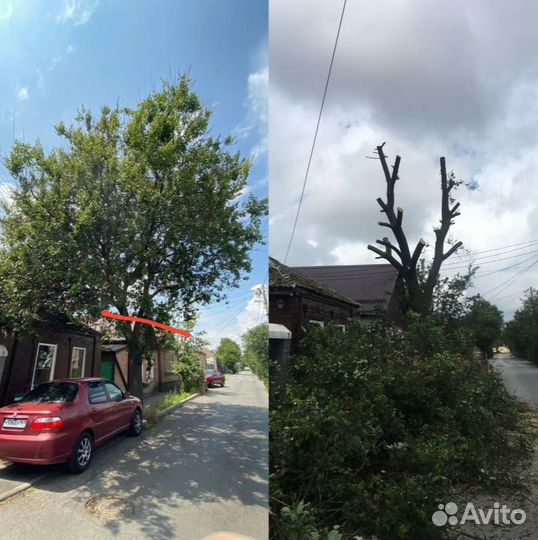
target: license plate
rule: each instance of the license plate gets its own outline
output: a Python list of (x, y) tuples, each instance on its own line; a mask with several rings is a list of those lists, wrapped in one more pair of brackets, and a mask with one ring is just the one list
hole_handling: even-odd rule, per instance
[(13, 419), (8, 418), (4, 419), (3, 427), (5, 428), (9, 428), (24, 429), (26, 426), (26, 420), (18, 419)]

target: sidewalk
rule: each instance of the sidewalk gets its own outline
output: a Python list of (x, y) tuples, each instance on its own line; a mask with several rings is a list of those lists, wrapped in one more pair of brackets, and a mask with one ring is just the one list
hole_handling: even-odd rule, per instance
[(144, 407), (149, 406), (155, 406), (159, 404), (168, 394), (168, 392), (160, 392), (148, 396), (144, 396)]
[(10, 497), (27, 489), (38, 482), (50, 473), (50, 469), (39, 466), (19, 466), (6, 462), (0, 460), (0, 502)]

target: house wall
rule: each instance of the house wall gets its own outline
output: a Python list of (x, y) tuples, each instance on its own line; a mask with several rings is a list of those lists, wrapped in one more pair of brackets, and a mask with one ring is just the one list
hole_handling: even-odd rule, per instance
[(0, 383), (0, 404), (11, 403), (17, 394), (26, 393), (31, 389), (32, 378), (36, 359), (36, 355), (39, 343), (56, 345), (56, 354), (52, 378), (54, 379), (70, 377), (73, 348), (78, 347), (86, 349), (83, 376), (99, 376), (101, 356), (98, 336), (72, 330), (41, 328), (36, 336), (0, 336), (0, 341), (8, 350), (8, 356), (6, 360)]
[[(307, 327), (312, 320), (323, 322), (324, 326), (329, 323), (347, 325), (348, 319), (358, 316), (358, 310), (352, 306), (334, 299), (306, 291), (295, 289), (292, 295), (289, 291), (270, 290), (269, 315), (269, 322), (283, 325), (292, 332), (291, 349), (292, 354), (298, 352), (300, 340), (303, 336)], [(283, 307), (278, 307), (280, 303)]]
[(170, 350), (160, 351), (159, 368), (159, 391), (165, 391), (178, 390), (181, 385), (181, 377), (172, 370), (177, 357), (175, 351)]
[[(164, 392), (178, 389), (180, 379), (179, 375), (172, 371), (172, 364), (174, 359), (172, 351), (161, 351), (160, 353), (154, 352), (152, 356), (153, 368), (153, 379), (148, 379), (147, 363), (144, 359), (142, 366), (142, 381), (144, 385), (144, 395), (148, 395), (157, 392)], [(115, 353), (118, 364), (126, 380), (128, 381), (129, 366), (128, 359), (128, 350), (122, 350)], [(117, 366), (116, 367), (114, 377), (114, 382), (125, 391), (127, 390)]]

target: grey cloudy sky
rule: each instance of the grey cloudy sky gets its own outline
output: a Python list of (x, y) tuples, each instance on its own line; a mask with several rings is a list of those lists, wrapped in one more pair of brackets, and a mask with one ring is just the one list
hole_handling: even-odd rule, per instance
[[(389, 158), (401, 155), (400, 179), (396, 186), (397, 205), (404, 207), (404, 227), (412, 245), (421, 237), (434, 243), (433, 227), (439, 218), (440, 196), (439, 156), (446, 156), (447, 166), (459, 178), (477, 183), (480, 189), (458, 191), (462, 214), (451, 231), (472, 253), (532, 241), (538, 239), (537, 116), (537, 6), (535, 1), (482, 0), (445, 2), (389, 0), (348, 0), (346, 11), (310, 175), (288, 265), (378, 263), (366, 245), (387, 234), (376, 225), (381, 218), (375, 198), (384, 195), (385, 186), (379, 162), (365, 158), (384, 140)], [(282, 261), (292, 228), (342, 5), (336, 1), (274, 0), (270, 4), (270, 112), (269, 116), (270, 180), (270, 253)], [(479, 292), (499, 305), (508, 320), (520, 303), (521, 291), (538, 282), (538, 265), (529, 267), (538, 255), (537, 243), (475, 255), (481, 266), (471, 294)], [(446, 263), (466, 263), (470, 256), (463, 256)], [(504, 291), (502, 284), (520, 274)]]

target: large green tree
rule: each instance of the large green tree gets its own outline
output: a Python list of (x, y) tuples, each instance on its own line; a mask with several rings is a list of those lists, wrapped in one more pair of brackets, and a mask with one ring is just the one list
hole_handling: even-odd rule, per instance
[(216, 357), (220, 365), (225, 369), (234, 372), (236, 371), (236, 364), (241, 362), (241, 351), (240, 347), (236, 342), (229, 338), (222, 338), (216, 352)]
[(256, 375), (266, 382), (268, 381), (269, 358), (268, 343), (268, 323), (262, 323), (246, 331), (242, 336), (243, 352), (244, 361), (252, 370)]
[[(237, 286), (240, 280), (251, 268), (250, 251), (261, 239), (260, 222), (266, 211), (266, 201), (239, 197), (248, 180), (250, 162), (231, 150), (232, 139), (210, 135), (211, 110), (203, 105), (185, 76), (174, 83), (164, 82), (162, 89), (151, 94), (133, 109), (103, 108), (97, 117), (87, 110), (81, 111), (71, 127), (60, 123), (55, 129), (62, 142), (47, 152), (39, 142), (32, 144), (17, 142), (5, 160), (5, 165), (17, 184), (11, 205), (6, 206), (0, 222), (4, 263), (1, 270), (10, 318), (16, 327), (57, 312), (75, 319), (95, 319), (103, 308), (115, 308), (118, 313), (169, 322), (176, 316), (189, 318), (194, 304), (205, 304), (225, 298), (225, 290)], [(142, 395), (141, 364), (146, 343), (152, 341), (152, 332), (138, 324), (118, 323), (118, 330), (127, 341), (129, 353), (129, 388), (135, 395)]]
[(509, 321), (506, 326), (504, 336), (508, 344), (515, 355), (525, 358), (538, 365), (538, 296), (534, 288), (530, 288), (527, 296), (524, 300), (520, 309), (516, 311), (513, 320)]
[(473, 298), (472, 304), (464, 320), (465, 325), (472, 335), (473, 343), (490, 358), (492, 354), (492, 348), (495, 343), (501, 336), (503, 325), (503, 317), (502, 313), (497, 307), (478, 295)]

